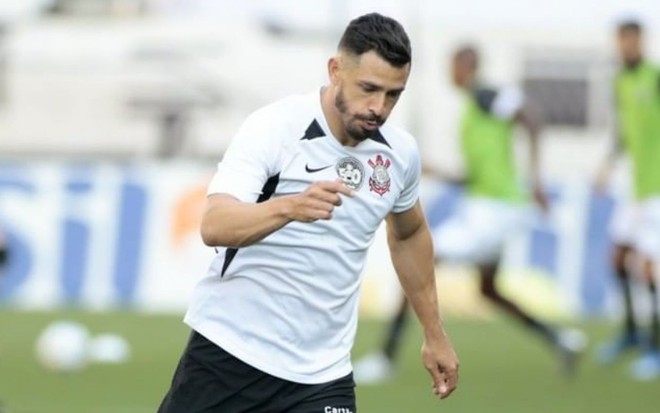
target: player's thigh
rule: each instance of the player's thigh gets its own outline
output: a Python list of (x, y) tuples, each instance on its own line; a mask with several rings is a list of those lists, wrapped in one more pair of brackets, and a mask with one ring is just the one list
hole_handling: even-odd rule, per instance
[(320, 385), (315, 385), (301, 401), (286, 409), (287, 413), (356, 413), (355, 383), (352, 374), (348, 376), (332, 382)]
[(609, 224), (608, 230), (610, 238), (615, 245), (634, 245), (636, 236), (636, 229), (638, 226), (639, 208), (635, 203), (622, 201), (617, 206), (615, 209)]
[(198, 333), (193, 331), (175, 372), (171, 386), (160, 406), (158, 413), (256, 413), (260, 411), (258, 407), (266, 404), (280, 393), (283, 381), (268, 375), (239, 360)]
[(436, 257), (452, 262), (473, 264), (496, 261), (502, 251), (504, 245), (513, 228), (520, 227), (513, 224), (517, 216), (512, 209), (503, 207), (497, 203), (478, 200), (474, 200), (465, 203), (457, 214), (435, 229), (432, 233)]
[(639, 223), (635, 236), (635, 240), (634, 244), (637, 251), (645, 257), (649, 259), (656, 259), (660, 258), (660, 198), (654, 198), (645, 202), (641, 207)]
[(480, 249), (480, 235), (471, 230), (465, 223), (456, 218), (451, 218), (433, 230), (432, 234), (434, 249), (434, 254), (436, 257), (447, 261), (461, 263), (468, 263), (474, 260)]

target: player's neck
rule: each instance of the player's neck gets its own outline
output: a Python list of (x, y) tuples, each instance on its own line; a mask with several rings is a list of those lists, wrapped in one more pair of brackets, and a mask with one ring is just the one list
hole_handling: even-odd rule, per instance
[(360, 142), (350, 137), (343, 126), (340, 115), (334, 103), (335, 98), (334, 94), (329, 86), (326, 86), (321, 89), (321, 105), (322, 111), (332, 135), (341, 145), (353, 147)]
[(623, 62), (623, 65), (626, 70), (634, 70), (638, 68), (641, 64), (643, 60), (642, 56), (637, 57), (637, 58), (626, 61)]

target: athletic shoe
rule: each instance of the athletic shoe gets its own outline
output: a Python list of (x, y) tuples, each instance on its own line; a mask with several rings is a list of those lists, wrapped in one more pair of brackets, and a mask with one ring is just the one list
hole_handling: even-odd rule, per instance
[(558, 353), (559, 361), (562, 372), (567, 376), (572, 376), (575, 374), (580, 357), (587, 347), (588, 340), (585, 334), (581, 331), (577, 329), (565, 329), (558, 332), (556, 346)]
[(636, 380), (641, 381), (648, 381), (660, 379), (660, 351), (657, 350), (651, 351), (650, 350), (646, 352), (639, 358), (632, 363), (630, 371), (631, 376)]
[(624, 334), (611, 341), (603, 344), (599, 347), (596, 353), (596, 359), (599, 364), (604, 365), (612, 364), (621, 358), (625, 354), (631, 350), (639, 348), (643, 343), (643, 341), (639, 334)]
[(392, 377), (393, 369), (392, 363), (386, 356), (381, 353), (374, 353), (366, 356), (357, 361), (354, 365), (353, 371), (356, 384), (367, 385), (377, 384), (387, 381)]

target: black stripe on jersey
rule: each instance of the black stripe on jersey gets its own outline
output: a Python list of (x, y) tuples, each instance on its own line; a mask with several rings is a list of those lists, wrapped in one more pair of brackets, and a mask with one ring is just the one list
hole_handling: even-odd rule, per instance
[[(262, 189), (261, 194), (257, 199), (257, 203), (263, 202), (271, 198), (274, 193), (279, 182), (280, 174), (278, 173), (267, 180)], [(237, 248), (227, 248), (225, 255), (225, 259), (223, 265), (221, 276), (223, 276), (231, 263), (235, 257), (239, 249)]]
[(227, 248), (226, 252), (225, 253), (225, 258), (221, 274), (221, 278), (225, 273), (228, 268), (229, 264), (232, 262), (238, 251), (238, 248)]
[(391, 148), (390, 144), (388, 143), (380, 132), (380, 130), (378, 130), (369, 138), (376, 142), (383, 144)]
[[(305, 132), (304, 136), (299, 140), (312, 140), (317, 138), (326, 136), (323, 130), (315, 118), (308, 127)], [(387, 142), (378, 129), (370, 138), (374, 141), (383, 144), (391, 148), (390, 144)]]
[(274, 193), (279, 182), (280, 174), (278, 173), (267, 180), (262, 189), (262, 193), (258, 198), (256, 202), (259, 203), (266, 201), (271, 198)]
[(479, 87), (473, 91), (473, 96), (476, 101), (478, 106), (486, 113), (492, 113), (492, 107), (494, 102), (497, 95), (497, 91), (491, 88)]
[(326, 136), (325, 133), (319, 124), (315, 118), (306, 130), (304, 136), (300, 139), (303, 140), (311, 140), (317, 138)]

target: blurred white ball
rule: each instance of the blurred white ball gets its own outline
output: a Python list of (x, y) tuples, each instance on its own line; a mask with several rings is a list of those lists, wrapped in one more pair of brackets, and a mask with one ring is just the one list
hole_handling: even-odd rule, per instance
[(101, 334), (96, 336), (91, 340), (89, 348), (89, 353), (91, 361), (110, 364), (117, 364), (125, 362), (129, 359), (131, 350), (129, 343), (121, 336), (114, 334)]
[(88, 347), (90, 338), (90, 334), (87, 328), (79, 323), (71, 321), (58, 321), (50, 324), (44, 329), (38, 338), (36, 344), (36, 355), (37, 359), (41, 365), (48, 369), (61, 372), (67, 372), (80, 370), (86, 366), (88, 361)]

